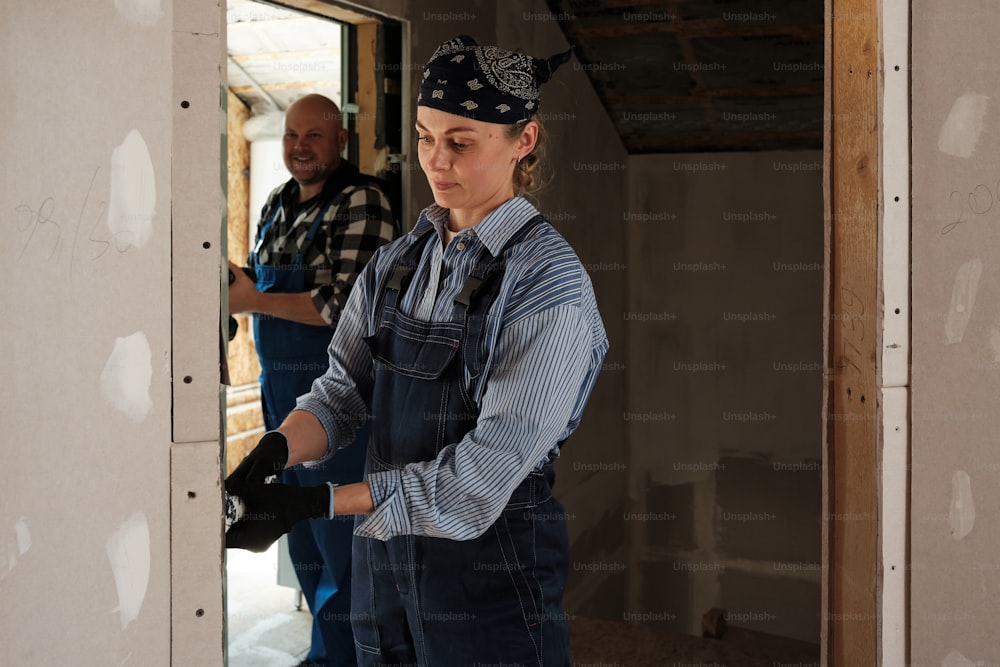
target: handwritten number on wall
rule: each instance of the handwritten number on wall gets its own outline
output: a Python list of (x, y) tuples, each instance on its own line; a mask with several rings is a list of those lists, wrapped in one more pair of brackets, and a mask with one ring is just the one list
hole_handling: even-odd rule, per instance
[(963, 192), (959, 190), (953, 190), (949, 195), (949, 201), (953, 209), (953, 220), (940, 229), (940, 235), (947, 235), (960, 225), (971, 221), (972, 217), (985, 215), (991, 212), (1000, 196), (1000, 179), (992, 188), (984, 183), (977, 184), (970, 192)]
[[(122, 231), (102, 237), (100, 222), (106, 219), (108, 204), (103, 200), (91, 205), (91, 196), (100, 168), (94, 171), (85, 196), (75, 220), (62, 218), (62, 211), (57, 211), (55, 198), (51, 196), (44, 198), (36, 207), (24, 202), (15, 207), (18, 232), (22, 235), (23, 243), (17, 261), (23, 261), (29, 248), (34, 248), (43, 255), (47, 254), (46, 261), (57, 263), (64, 260), (68, 261), (69, 276), (73, 276), (74, 262), (79, 252), (91, 248), (86, 258), (93, 262), (100, 258), (112, 247), (119, 255), (135, 247), (130, 241), (132, 231)], [(90, 245), (81, 248), (79, 242), (82, 231)], [(63, 250), (68, 242), (70, 251), (64, 256)]]

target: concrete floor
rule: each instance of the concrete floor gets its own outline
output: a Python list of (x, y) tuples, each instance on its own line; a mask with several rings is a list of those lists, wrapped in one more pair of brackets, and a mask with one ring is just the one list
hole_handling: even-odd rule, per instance
[[(818, 645), (751, 632), (740, 628), (729, 628), (722, 640), (706, 639), (670, 632), (651, 624), (591, 619), (570, 615), (571, 652), (573, 666), (602, 665), (625, 667), (662, 667), (666, 665), (698, 665), (728, 667), (771, 667), (782, 664), (819, 667), (819, 649)], [(277, 544), (265, 553), (255, 554), (240, 550), (227, 550), (228, 667), (294, 667), (306, 656), (310, 643), (311, 615), (304, 604), (301, 611), (296, 610), (296, 590), (276, 584), (278, 549)]]
[(237, 549), (227, 550), (227, 599), (228, 667), (294, 667), (306, 656), (310, 643), (311, 615), (304, 603), (301, 611), (296, 610), (296, 590), (276, 584), (277, 560), (277, 544), (266, 552), (259, 554)]

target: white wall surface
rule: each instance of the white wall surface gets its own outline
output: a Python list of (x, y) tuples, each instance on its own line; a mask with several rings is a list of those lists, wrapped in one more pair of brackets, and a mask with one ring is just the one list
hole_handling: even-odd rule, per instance
[[(0, 9), (0, 137), (4, 166), (0, 182), (0, 210), (7, 225), (0, 249), (0, 334), (5, 350), (0, 357), (0, 460), (0, 665), (185, 665), (171, 646), (171, 615), (191, 619), (174, 623), (173, 638), (199, 654), (198, 665), (222, 664), (218, 337), (221, 185), (219, 178), (220, 123), (224, 123), (219, 101), (220, 7), (144, 0), (90, 1), (49, 3), (7, 2)], [(174, 57), (182, 51), (194, 68)]]
[(983, 0), (955, 3), (921, 0), (912, 4), (912, 324), (912, 365), (909, 600), (910, 656), (913, 665), (1000, 665), (1000, 647), (996, 635), (996, 601), (1000, 591), (1000, 526), (995, 518), (1000, 505), (1000, 411), (996, 410), (1000, 388), (1000, 235), (997, 215), (1000, 208), (1000, 109), (996, 98), (997, 74), (1000, 68), (994, 37), (1000, 25), (995, 3)]

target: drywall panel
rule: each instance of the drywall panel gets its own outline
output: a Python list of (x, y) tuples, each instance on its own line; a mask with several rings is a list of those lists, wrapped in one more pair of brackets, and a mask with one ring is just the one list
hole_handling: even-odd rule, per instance
[(170, 499), (171, 519), (171, 665), (177, 667), (200, 665), (207, 667), (221, 667), (224, 663), (225, 646), (224, 642), (223, 561), (221, 556), (222, 506), (220, 481), (221, 455), (218, 439), (201, 443), (175, 443), (171, 453), (171, 468), (173, 480)]
[(881, 546), (880, 645), (881, 665), (904, 665), (906, 652), (906, 581), (907, 567), (906, 548), (907, 532), (906, 515), (908, 472), (907, 460), (908, 450), (908, 389), (904, 387), (890, 387), (881, 389), (881, 402), (883, 418), (882, 428), (881, 513), (885, 519), (881, 524)]
[(170, 660), (171, 234), (171, 171), (172, 111), (170, 69), (173, 15), (169, 2), (49, 2), (5, 2), (0, 9), (0, 130), (4, 167), (0, 180), (0, 210), (6, 223), (2, 252), (0, 391), (0, 494), (0, 665), (168, 665)]
[[(199, 7), (215, 19), (194, 18), (191, 3), (129, 0), (88, 2), (4, 3), (0, 10), (0, 137), (5, 165), (0, 181), (0, 207), (8, 224), (2, 245), (1, 336), (3, 341), (0, 436), (0, 551), (5, 562), (0, 579), (0, 665), (222, 665), (221, 526), (219, 488), (219, 269), (221, 204), (219, 64), (221, 60), (220, 6)], [(201, 436), (195, 457), (173, 449), (174, 419)], [(171, 615), (197, 603), (203, 611), (197, 632), (171, 622)], [(188, 387), (179, 403), (173, 392), (174, 379), (185, 375), (204, 383)], [(187, 159), (184, 176), (212, 175), (195, 186), (178, 178), (178, 157)], [(173, 577), (199, 576), (197, 599), (186, 597), (196, 586), (173, 586)], [(202, 105), (187, 108), (189, 125), (179, 128), (180, 96)], [(178, 344), (199, 348), (177, 369)], [(172, 639), (191, 651), (173, 660)], [(184, 67), (174, 61), (180, 48), (189, 59)], [(182, 268), (192, 281), (174, 283)], [(173, 482), (193, 511), (186, 513)], [(172, 512), (187, 522), (171, 524)], [(190, 209), (178, 217), (177, 202)], [(203, 152), (186, 151), (194, 141)], [(178, 312), (185, 325), (172, 326)]]
[(909, 193), (910, 189), (909, 150), (909, 2), (905, 0), (882, 0), (883, 19), (880, 24), (883, 54), (881, 69), (882, 89), (880, 115), (881, 153), (879, 170), (881, 219), (879, 241), (882, 321), (879, 368), (880, 384), (884, 387), (901, 387), (909, 385), (909, 272), (910, 246)]
[(908, 485), (909, 331), (910, 236), (909, 71), (909, 4), (908, 0), (882, 0), (882, 18), (880, 25), (883, 54), (881, 65), (881, 135), (880, 178), (881, 214), (879, 248), (881, 320), (879, 372), (880, 376), (882, 417), (880, 537), (881, 541), (879, 654), (881, 665), (904, 664), (906, 655), (906, 564)]
[(224, 192), (227, 175), (220, 157), (227, 154), (225, 96), (222, 77), (223, 47), (222, 8), (194, 0), (173, 3), (177, 18), (173, 35), (173, 91), (171, 103), (174, 135), (172, 169), (174, 196), (171, 201), (172, 245), (174, 408), (173, 438), (175, 442), (209, 442), (219, 437), (219, 401), (220, 377), (218, 360), (221, 287), (222, 231), (226, 213)]
[(171, 513), (171, 665), (178, 667), (195, 664), (216, 667), (225, 663), (224, 629), (221, 478), (223, 429), (220, 366), (222, 346), (220, 312), (221, 287), (229, 269), (222, 270), (226, 224), (227, 134), (226, 91), (223, 80), (225, 3), (207, 3), (202, 0), (176, 0), (173, 4), (175, 18), (172, 34), (172, 93), (170, 106), (173, 118), (171, 225), (173, 440), (170, 463)]
[(1000, 506), (1000, 450), (997, 446), (1000, 421), (997, 398), (1000, 393), (1000, 166), (1000, 111), (995, 90), (1000, 66), (994, 39), (1000, 25), (995, 3), (985, 0), (916, 0), (912, 6), (912, 285), (912, 343), (910, 657), (913, 665), (997, 664), (1000, 660), (1000, 646), (996, 639), (996, 600), (1000, 591), (1000, 526), (994, 518)]

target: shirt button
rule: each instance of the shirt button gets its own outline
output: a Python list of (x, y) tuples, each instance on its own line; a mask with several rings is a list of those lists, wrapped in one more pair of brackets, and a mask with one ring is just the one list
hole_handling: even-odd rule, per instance
[(456, 245), (456, 249), (459, 251), (463, 251), (465, 248), (465, 244), (462, 242), (458, 242)]

